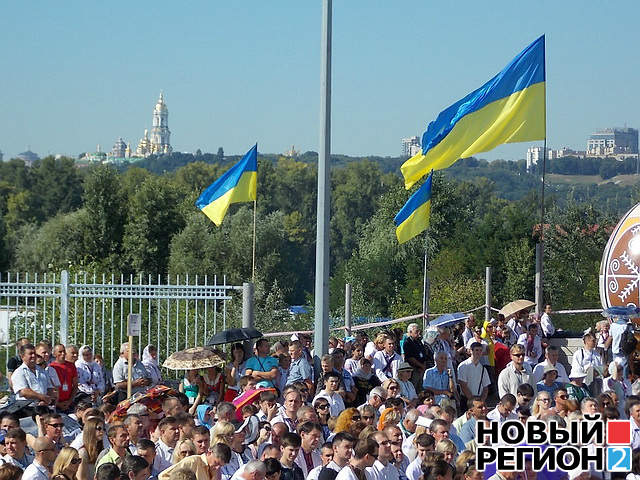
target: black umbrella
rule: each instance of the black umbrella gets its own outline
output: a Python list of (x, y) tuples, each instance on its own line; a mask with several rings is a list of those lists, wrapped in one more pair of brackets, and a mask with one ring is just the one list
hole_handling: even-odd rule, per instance
[(210, 346), (246, 341), (253, 339), (260, 338), (263, 336), (261, 332), (254, 328), (234, 328), (222, 331), (219, 332), (212, 336), (206, 344)]

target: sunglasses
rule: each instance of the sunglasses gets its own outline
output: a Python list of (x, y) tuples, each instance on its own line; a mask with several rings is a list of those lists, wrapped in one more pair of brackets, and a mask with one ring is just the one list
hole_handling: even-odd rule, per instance
[(396, 386), (389, 386), (388, 389), (391, 390), (396, 390), (399, 388)]
[(370, 420), (374, 419), (374, 416), (365, 415), (361, 417), (363, 418), (361, 419), (366, 420)]
[(70, 462), (72, 464), (76, 465), (81, 463), (81, 459), (78, 457), (73, 458)]
[(542, 402), (550, 402), (550, 398), (540, 398), (539, 400)]
[(64, 424), (62, 423), (56, 423), (54, 424), (48, 424), (48, 426), (50, 426), (54, 428), (63, 428), (64, 426)]
[(323, 404), (319, 405), (316, 405), (316, 408), (319, 409), (324, 410), (329, 408), (329, 405), (327, 404)]
[(517, 357), (522, 357), (525, 355), (522, 353), (513, 353), (512, 356)]
[(566, 395), (560, 395), (557, 397), (564, 400), (568, 399), (568, 396)]
[(357, 421), (361, 420), (361, 416), (359, 415), (355, 415), (352, 417), (352, 421)]

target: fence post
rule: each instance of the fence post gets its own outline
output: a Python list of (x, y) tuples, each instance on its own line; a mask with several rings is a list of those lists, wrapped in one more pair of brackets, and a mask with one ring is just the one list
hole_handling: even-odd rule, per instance
[[(254, 301), (254, 284), (246, 281), (243, 285), (242, 296), (243, 300), (242, 317), (242, 328), (255, 328)], [(253, 349), (249, 341), (244, 341), (244, 347), (246, 358), (252, 357)]]
[(67, 270), (63, 270), (61, 273), (60, 305), (60, 341), (63, 345), (67, 345), (68, 335), (69, 290), (69, 274)]
[(345, 336), (351, 336), (352, 319), (351, 316), (351, 297), (352, 293), (351, 284), (347, 283), (345, 286)]
[(255, 326), (254, 303), (254, 284), (246, 281), (243, 285), (243, 299), (242, 322), (242, 328), (252, 328)]
[(541, 314), (543, 307), (542, 303), (543, 301), (543, 242), (536, 243), (535, 254), (536, 254), (535, 261), (536, 268), (535, 277), (535, 292), (536, 314)]
[(485, 322), (491, 318), (491, 280), (492, 268), (489, 266), (486, 267), (485, 284)]

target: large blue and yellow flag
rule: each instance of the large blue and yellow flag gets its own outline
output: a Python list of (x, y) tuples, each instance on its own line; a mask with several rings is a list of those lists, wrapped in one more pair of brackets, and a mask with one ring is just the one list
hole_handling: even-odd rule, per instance
[(481, 87), (441, 112), (435, 120), (429, 124), (422, 137), (422, 148), (420, 152), (405, 162), (401, 168), (407, 189), (431, 170), (446, 169), (459, 159), (490, 150), (501, 144), (528, 141), (542, 140), (546, 137), (545, 98), (545, 39), (543, 35), (521, 52), (497, 75)]
[(410, 198), (395, 217), (394, 222), (396, 226), (396, 235), (400, 244), (404, 243), (416, 236), (426, 229), (429, 224), (431, 204), (431, 192), (433, 172), (431, 172), (424, 183)]
[(254, 201), (257, 197), (257, 144), (251, 148), (239, 162), (227, 171), (201, 194), (196, 203), (197, 207), (218, 226), (221, 224), (230, 204), (234, 203)]

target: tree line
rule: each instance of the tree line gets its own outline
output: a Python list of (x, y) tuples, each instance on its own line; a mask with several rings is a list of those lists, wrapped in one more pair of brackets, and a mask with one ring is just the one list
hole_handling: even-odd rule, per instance
[[(360, 159), (337, 158), (332, 169), (331, 230), (331, 309), (337, 317), (342, 314), (344, 283), (353, 284), (353, 313), (357, 316), (397, 317), (422, 311), (423, 255), (428, 255), (432, 311), (457, 311), (484, 304), (484, 266), (493, 266), (494, 306), (518, 298), (533, 298), (535, 246), (540, 219), (536, 177), (522, 173), (518, 162), (490, 162), (467, 159), (434, 177), (431, 224), (427, 234), (400, 246), (396, 241), (393, 218), (413, 191), (405, 191), (401, 177), (380, 158)], [(168, 275), (226, 275), (228, 284), (239, 284), (251, 278), (252, 204), (233, 205), (219, 229), (193, 205), (200, 193), (234, 163), (235, 158), (218, 154), (176, 158), (179, 168), (169, 163), (171, 156), (154, 158), (122, 169), (106, 165), (77, 170), (72, 159), (47, 157), (28, 169), (20, 159), (0, 163), (0, 266), (3, 270), (41, 272), (68, 270), (101, 273)], [(277, 323), (286, 319), (279, 313), (288, 305), (313, 303), (315, 264), (316, 191), (317, 171), (309, 153), (299, 159), (260, 155), (258, 173), (256, 289), (258, 314)], [(545, 228), (546, 300), (566, 308), (598, 305), (598, 265), (609, 232), (617, 220), (617, 211), (552, 190), (547, 197)], [(503, 186), (482, 172), (506, 173), (513, 190), (522, 188), (528, 191), (515, 199), (502, 194)]]

